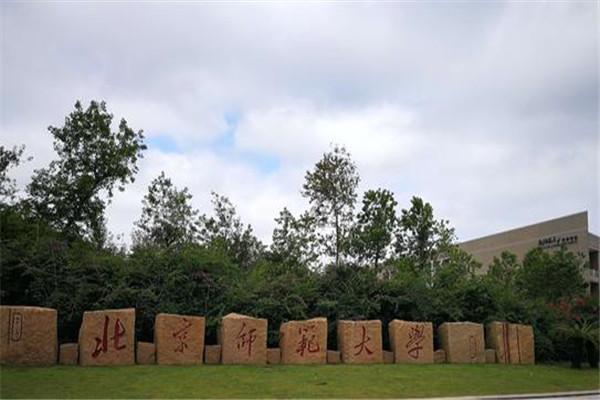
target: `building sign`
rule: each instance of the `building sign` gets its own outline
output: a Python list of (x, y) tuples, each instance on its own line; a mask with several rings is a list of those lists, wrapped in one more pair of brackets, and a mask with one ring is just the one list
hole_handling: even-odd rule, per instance
[(542, 249), (548, 249), (558, 247), (565, 245), (569, 245), (577, 243), (578, 239), (578, 235), (572, 235), (568, 236), (552, 236), (540, 239), (539, 239), (538, 243), (538, 247)]

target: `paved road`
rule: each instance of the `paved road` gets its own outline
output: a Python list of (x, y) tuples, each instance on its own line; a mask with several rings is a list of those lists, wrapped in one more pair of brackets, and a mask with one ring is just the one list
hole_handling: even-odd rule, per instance
[(559, 393), (537, 394), (514, 395), (498, 396), (475, 396), (444, 398), (440, 398), (428, 399), (431, 400), (600, 400), (600, 391), (586, 391), (584, 392), (567, 392)]

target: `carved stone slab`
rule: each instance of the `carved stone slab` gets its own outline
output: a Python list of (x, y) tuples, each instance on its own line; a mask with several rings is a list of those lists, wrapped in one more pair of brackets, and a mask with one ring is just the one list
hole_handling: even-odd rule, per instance
[(531, 364), (535, 362), (534, 351), (534, 347), (533, 330), (531, 326), (525, 325), (514, 324), (503, 322), (491, 322), (486, 325), (486, 345), (495, 350), (498, 363), (521, 364)]
[(198, 316), (189, 316), (161, 313), (156, 316), (155, 321), (155, 330), (156, 360), (157, 364), (169, 365), (178, 364), (203, 364), (205, 333), (205, 318)]
[(383, 363), (382, 342), (381, 321), (377, 320), (361, 321), (349, 321), (339, 320), (337, 323), (338, 349), (341, 354), (341, 359), (342, 363), (355, 363), (359, 364), (368, 363)]
[(395, 363), (434, 363), (433, 335), (433, 327), (431, 322), (415, 322), (398, 320), (394, 320), (389, 323), (390, 346), (395, 355)]
[(23, 365), (43, 365), (56, 364), (58, 348), (57, 335), (57, 310), (48, 308), (16, 306), (0, 306), (0, 363)]
[(61, 344), (59, 350), (59, 363), (65, 365), (78, 365), (79, 347), (78, 343), (67, 343), (65, 344)]
[(147, 342), (137, 342), (137, 346), (136, 359), (137, 364), (156, 364), (156, 348), (155, 343)]
[(204, 364), (221, 364), (221, 345), (208, 345), (205, 348)]
[(280, 324), (280, 336), (281, 364), (301, 364), (316, 363), (325, 364), (327, 361), (327, 318), (315, 318), (302, 321), (291, 321)]
[(218, 335), (218, 341), (222, 348), (221, 360), (222, 364), (265, 364), (267, 360), (267, 320), (254, 318), (249, 316), (232, 313), (223, 317), (219, 326)]
[(485, 363), (484, 342), (483, 325), (469, 322), (456, 322), (454, 323), (443, 323), (438, 329), (441, 347), (445, 351), (446, 357), (448, 363)]
[(135, 363), (135, 309), (123, 309), (92, 311), (85, 311), (83, 319), (79, 334), (80, 365), (122, 365)]

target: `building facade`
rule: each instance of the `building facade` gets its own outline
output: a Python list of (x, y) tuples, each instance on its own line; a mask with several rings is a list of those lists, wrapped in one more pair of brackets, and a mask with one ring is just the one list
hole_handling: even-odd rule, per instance
[(499, 257), (502, 252), (507, 251), (514, 253), (521, 262), (526, 253), (536, 247), (551, 251), (565, 245), (568, 250), (583, 256), (586, 261), (582, 274), (588, 285), (588, 292), (594, 296), (598, 296), (599, 275), (599, 262), (600, 238), (596, 235), (589, 232), (588, 225), (588, 216), (587, 211), (499, 233), (467, 241), (459, 244), (461, 248), (469, 253), (477, 260), (483, 264), (482, 273), (486, 273), (489, 266), (495, 257)]

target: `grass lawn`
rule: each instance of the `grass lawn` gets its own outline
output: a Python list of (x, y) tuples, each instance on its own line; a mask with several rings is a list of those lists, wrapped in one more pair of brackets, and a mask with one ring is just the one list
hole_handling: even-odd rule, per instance
[(600, 389), (598, 370), (574, 370), (565, 366), (481, 364), (477, 365), (441, 364), (424, 365), (381, 364), (377, 365), (252, 366), (147, 366), (99, 367), (61, 366), (31, 368), (3, 366), (0, 370), (0, 397), (5, 398), (391, 398), (529, 393)]

